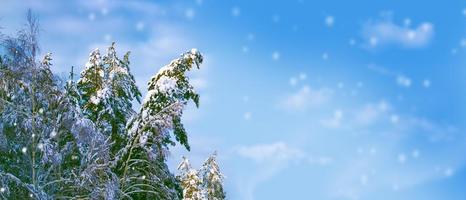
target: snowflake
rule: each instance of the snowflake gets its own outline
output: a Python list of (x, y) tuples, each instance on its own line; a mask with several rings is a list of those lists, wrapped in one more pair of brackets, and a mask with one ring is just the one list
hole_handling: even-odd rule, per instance
[(334, 24), (335, 20), (333, 16), (327, 16), (325, 19), (325, 23), (328, 27), (332, 27)]
[(272, 59), (276, 61), (280, 59), (280, 53), (277, 51), (276, 51), (272, 53)]
[(21, 150), (22, 153), (26, 153), (27, 152), (27, 148), (25, 147), (24, 146)]

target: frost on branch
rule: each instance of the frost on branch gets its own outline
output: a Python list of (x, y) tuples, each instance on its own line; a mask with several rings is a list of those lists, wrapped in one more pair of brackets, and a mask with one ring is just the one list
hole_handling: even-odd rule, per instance
[(162, 67), (156, 75), (152, 77), (148, 84), (148, 92), (145, 98), (139, 116), (130, 125), (130, 135), (147, 135), (150, 139), (156, 146), (157, 150), (161, 153), (166, 150), (168, 144), (174, 145), (175, 141), (170, 137), (170, 130), (175, 135), (176, 141), (185, 146), (189, 150), (190, 148), (188, 143), (187, 134), (181, 122), (182, 112), (189, 100), (193, 100), (197, 107), (199, 104), (199, 96), (194, 90), (193, 86), (189, 83), (189, 79), (186, 75), (187, 71), (191, 70), (194, 64), (197, 68), (202, 63), (203, 58), (198, 50), (194, 49), (181, 55), (181, 57), (173, 61), (168, 65)]
[(107, 165), (109, 158), (107, 139), (95, 129), (94, 124), (82, 115), (62, 87), (58, 79), (51, 73), (52, 55), (47, 53), (42, 61), (36, 61), (36, 55), (38, 51), (36, 35), (38, 29), (35, 19), (29, 14), (27, 27), (20, 31), (17, 37), (8, 37), (0, 43), (5, 55), (0, 56), (0, 140), (0, 199), (60, 199), (78, 196), (82, 198), (108, 198), (110, 194), (106, 193), (109, 184), (119, 184)]
[[(175, 145), (169, 134), (173, 132), (177, 140), (189, 149), (186, 133), (181, 122), (182, 111), (189, 100), (193, 100), (198, 106), (199, 96), (195, 92), (189, 81), (185, 73), (192, 69), (193, 65), (199, 66), (202, 62), (202, 56), (197, 50), (193, 49), (180, 57), (161, 69), (156, 75), (152, 77), (148, 84), (148, 92), (143, 102), (141, 110), (138, 114), (128, 125), (128, 132), (129, 142), (127, 146), (120, 151), (121, 158), (118, 167), (121, 178), (121, 184), (122, 190), (132, 197), (137, 198), (178, 199), (182, 197), (181, 189), (173, 174), (170, 173), (167, 166), (164, 162), (166, 152), (168, 152), (168, 144)], [(148, 189), (158, 192), (153, 194)]]
[(183, 200), (202, 200), (206, 199), (205, 194), (205, 193), (202, 187), (203, 183), (201, 178), (198, 176), (198, 172), (192, 168), (187, 158), (183, 157), (181, 162), (178, 167), (178, 170), (181, 172), (178, 178), (180, 181), (183, 188)]
[(181, 163), (179, 164), (178, 169), (180, 173), (177, 177), (180, 182), (183, 189), (183, 194), (184, 200), (196, 200), (200, 199), (205, 200), (223, 200), (226, 198), (225, 193), (223, 189), (223, 183), (224, 177), (220, 170), (216, 160), (216, 152), (214, 152), (204, 163), (201, 168), (197, 171), (193, 169), (189, 163), (188, 159), (184, 157)]
[[(131, 108), (134, 100), (140, 102), (141, 96), (129, 67), (129, 51), (120, 59), (117, 55), (114, 42), (103, 56), (98, 49), (91, 52), (84, 69), (80, 74), (79, 80), (75, 83), (73, 67), (68, 81), (63, 82), (51, 72), (52, 54), (46, 54), (42, 60), (37, 59), (38, 52), (37, 37), (38, 29), (36, 21), (30, 13), (28, 20), (28, 25), (15, 36), (1, 38), (0, 49), (0, 199), (174, 199), (183, 199), (182, 183), (169, 171), (165, 161), (169, 146), (179, 142), (189, 150), (187, 135), (181, 122), (182, 111), (190, 100), (199, 105), (199, 97), (189, 82), (186, 72), (202, 64), (202, 55), (196, 50), (191, 50), (161, 69), (149, 82), (149, 91), (138, 114)], [(205, 176), (194, 170), (187, 170), (185, 174), (197, 187), (203, 189), (199, 193), (185, 192), (187, 199), (207, 199)]]
[(215, 151), (204, 163), (199, 172), (203, 178), (203, 185), (208, 200), (222, 200), (226, 198), (225, 193), (223, 189), (223, 183), (224, 177), (222, 173), (221, 172), (216, 160), (217, 154)]
[(86, 116), (94, 122), (102, 133), (110, 137), (113, 143), (110, 151), (114, 154), (119, 150), (124, 147), (127, 141), (126, 134), (126, 127), (127, 121), (136, 113), (132, 108), (132, 101), (136, 99), (139, 103), (141, 94), (137, 87), (133, 76), (130, 72), (129, 63), (129, 51), (125, 54), (123, 59), (118, 58), (115, 48), (115, 42), (108, 48), (107, 53), (102, 58), (98, 49), (95, 50), (91, 53), (79, 80), (78, 81), (77, 89), (81, 96), (80, 104)]

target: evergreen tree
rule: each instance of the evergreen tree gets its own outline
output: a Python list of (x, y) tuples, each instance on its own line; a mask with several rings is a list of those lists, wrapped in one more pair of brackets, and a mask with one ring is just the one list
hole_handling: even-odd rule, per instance
[(105, 94), (105, 90), (103, 93), (102, 91), (104, 88), (104, 72), (105, 72), (100, 53), (99, 49), (96, 49), (90, 53), (89, 60), (86, 64), (84, 69), (81, 73), (81, 77), (77, 83), (77, 88), (80, 94), (82, 100), (80, 103), (84, 113), (88, 118), (95, 122), (99, 121), (98, 120), (100, 99), (102, 98), (101, 96)]
[(201, 177), (203, 177), (203, 187), (206, 193), (207, 199), (210, 200), (221, 200), (225, 199), (225, 193), (223, 189), (223, 183), (224, 177), (222, 173), (221, 172), (216, 160), (217, 153), (215, 151), (204, 163), (200, 170)]
[(192, 168), (187, 158), (183, 157), (182, 161), (178, 167), (178, 169), (181, 172), (179, 177), (178, 178), (180, 181), (183, 188), (183, 200), (202, 200), (206, 199), (205, 194), (205, 193), (202, 187), (203, 185), (202, 179), (198, 176), (198, 172)]
[[(199, 96), (194, 91), (185, 73), (191, 69), (193, 65), (199, 66), (202, 61), (202, 57), (198, 50), (193, 49), (180, 57), (161, 69), (156, 75), (152, 77), (148, 84), (149, 90), (143, 102), (142, 108), (136, 117), (129, 123), (128, 128), (129, 141), (127, 146), (120, 151), (121, 158), (119, 164), (119, 174), (121, 178), (121, 184), (122, 190), (134, 195), (131, 197), (165, 199), (179, 199), (182, 195), (180, 187), (174, 176), (169, 171), (165, 163), (165, 155), (168, 151), (168, 144), (174, 145), (174, 141), (170, 140), (170, 133), (173, 132), (179, 142), (189, 149), (186, 133), (181, 123), (182, 110), (189, 100), (193, 100), (198, 105)], [(151, 190), (156, 192), (154, 193), (148, 192)]]
[(115, 42), (108, 49), (106, 56), (101, 59), (98, 49), (92, 52), (84, 70), (81, 75), (77, 88), (81, 91), (82, 99), (81, 103), (84, 111), (94, 123), (98, 126), (100, 131), (110, 137), (113, 143), (112, 148), (113, 153), (124, 147), (126, 143), (126, 126), (127, 122), (136, 112), (132, 109), (132, 102), (135, 98), (139, 103), (141, 94), (137, 87), (133, 76), (130, 72), (129, 63), (129, 52), (126, 53), (123, 60), (118, 59), (115, 49)]
[(77, 109), (81, 110), (80, 109), (79, 104), (80, 106), (81, 97), (77, 88), (76, 83), (74, 80), (74, 68), (72, 65), (71, 69), (70, 74), (67, 81), (65, 86), (65, 90), (66, 96), (68, 96), (70, 99), (71, 103), (75, 105)]
[[(0, 199), (88, 199), (182, 199), (184, 191), (185, 199), (204, 199), (206, 194), (204, 187), (212, 187), (215, 195), (223, 193), (217, 179), (207, 178), (201, 179), (199, 173), (191, 169), (187, 160), (187, 165), (179, 170), (184, 170), (181, 182), (170, 172), (165, 162), (169, 146), (178, 142), (189, 150), (187, 134), (181, 122), (182, 111), (191, 99), (198, 107), (199, 97), (190, 84), (186, 72), (192, 69), (193, 64), (199, 67), (203, 58), (197, 50), (191, 50), (161, 69), (149, 82), (149, 90), (143, 103), (140, 112), (136, 113), (131, 107), (134, 100), (140, 101), (141, 94), (136, 86), (134, 77), (130, 72), (129, 52), (124, 55), (123, 59), (118, 59), (113, 43), (102, 58), (98, 49), (92, 52), (79, 80), (74, 83), (74, 72), (71, 68), (69, 80), (63, 85), (51, 71), (52, 55), (47, 53), (41, 62), (35, 58), (39, 50), (37, 43), (38, 26), (35, 19), (29, 11), (28, 18), (28, 26), (18, 32), (17, 37), (7, 37), (1, 40), (0, 71), (0, 155)], [(210, 174), (206, 177), (219, 177), (220, 183), (224, 176)], [(218, 165), (208, 164), (210, 168), (218, 169)], [(202, 184), (204, 180), (212, 181), (208, 185)]]
[(107, 198), (113, 195), (105, 191), (115, 191), (114, 189), (110, 189), (113, 183), (118, 183), (116, 178), (106, 165), (109, 161), (107, 139), (94, 129), (93, 123), (79, 115), (71, 101), (64, 93), (56, 78), (51, 71), (51, 54), (47, 54), (41, 62), (37, 62), (36, 55), (38, 51), (37, 40), (38, 29), (36, 20), (29, 11), (27, 26), (19, 32), (17, 37), (8, 37), (2, 41), (3, 52), (0, 76), (1, 87), (0, 98), (0, 151), (0, 197), (10, 199), (55, 199), (72, 197), (91, 198)]

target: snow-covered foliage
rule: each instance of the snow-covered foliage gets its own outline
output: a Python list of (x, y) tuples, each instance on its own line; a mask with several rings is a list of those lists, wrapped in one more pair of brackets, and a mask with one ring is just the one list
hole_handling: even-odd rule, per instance
[[(143, 102), (142, 108), (135, 118), (128, 123), (128, 145), (119, 152), (122, 159), (117, 168), (121, 174), (121, 183), (122, 190), (128, 193), (139, 193), (137, 197), (144, 198), (169, 199), (176, 199), (182, 196), (180, 187), (174, 176), (169, 172), (165, 162), (165, 155), (168, 151), (168, 144), (175, 144), (170, 138), (172, 131), (175, 135), (177, 141), (189, 148), (187, 141), (187, 135), (181, 123), (182, 110), (189, 100), (193, 100), (197, 106), (199, 98), (190, 84), (188, 78), (185, 73), (191, 69), (194, 64), (198, 67), (202, 61), (202, 57), (198, 50), (193, 49), (180, 57), (161, 69), (149, 82), (149, 90)], [(148, 187), (157, 193), (151, 193), (147, 192)], [(145, 177), (142, 181), (140, 177)]]
[(205, 193), (202, 187), (203, 183), (201, 178), (198, 176), (198, 172), (192, 168), (187, 158), (183, 157), (182, 159), (183, 159), (179, 166), (178, 165), (178, 169), (181, 172), (179, 176), (180, 181), (183, 188), (183, 200), (205, 200), (206, 198)]
[(27, 26), (19, 32), (17, 37), (8, 37), (2, 41), (1, 46), (6, 53), (2, 57), (0, 76), (0, 136), (1, 140), (0, 154), (0, 187), (3, 188), (0, 197), (6, 199), (57, 199), (74, 197), (91, 198), (112, 198), (106, 191), (111, 184), (118, 184), (116, 176), (107, 166), (110, 160), (107, 138), (95, 129), (93, 122), (84, 117), (60, 85), (58, 80), (52, 73), (50, 69), (52, 58), (48, 53), (40, 63), (36, 59), (38, 49), (36, 36), (38, 31), (37, 23), (34, 17), (29, 13)]
[(203, 178), (203, 186), (205, 190), (206, 194), (208, 200), (221, 200), (225, 199), (225, 193), (223, 189), (223, 183), (224, 177), (222, 173), (221, 172), (216, 160), (217, 154), (215, 151), (204, 163), (200, 170), (200, 173)]
[(181, 117), (183, 109), (189, 100), (193, 100), (197, 107), (199, 103), (199, 95), (194, 91), (193, 86), (189, 83), (189, 79), (186, 75), (187, 71), (191, 70), (193, 65), (199, 66), (204, 59), (198, 50), (193, 49), (181, 55), (181, 57), (173, 61), (168, 65), (162, 67), (156, 75), (152, 77), (148, 84), (148, 92), (145, 98), (140, 112), (138, 116), (130, 125), (130, 135), (134, 136), (147, 134), (152, 142), (156, 144), (157, 151), (161, 154), (168, 149), (167, 145), (174, 145), (175, 141), (171, 137), (170, 133), (172, 130), (177, 141), (188, 149), (190, 149), (186, 132), (181, 122)]
[[(98, 49), (92, 51), (78, 81), (74, 82), (74, 73), (72, 67), (69, 80), (64, 83), (51, 72), (53, 62), (52, 54), (46, 54), (40, 62), (36, 57), (39, 51), (37, 43), (38, 28), (36, 19), (29, 13), (27, 26), (14, 37), (1, 38), (0, 76), (0, 199), (168, 199), (172, 200), (181, 199), (185, 193), (185, 199), (205, 199), (209, 194), (204, 188), (221, 182), (223, 176), (216, 174), (219, 166), (210, 164), (206, 165), (215, 174), (206, 173), (210, 178), (200, 178), (200, 173), (189, 168), (183, 176), (195, 181), (195, 186), (202, 189), (198, 194), (189, 189), (186, 181), (177, 179), (169, 170), (165, 162), (169, 147), (177, 141), (189, 150), (187, 134), (181, 122), (182, 112), (187, 103), (192, 99), (198, 106), (199, 96), (189, 82), (186, 72), (202, 63), (202, 55), (195, 49), (185, 53), (160, 70), (149, 82), (149, 90), (139, 113), (133, 111), (132, 104), (134, 100), (140, 102), (141, 94), (130, 71), (129, 52), (121, 59), (117, 56), (114, 42), (108, 49), (107, 53), (102, 57)], [(203, 180), (210, 181), (208, 185), (203, 185)], [(175, 140), (170, 138), (173, 133)]]
[(118, 58), (115, 48), (115, 42), (108, 49), (106, 56), (105, 54), (102, 59), (98, 48), (91, 53), (79, 80), (78, 81), (77, 90), (81, 95), (82, 101), (80, 101), (83, 111), (97, 126), (101, 132), (110, 137), (113, 142), (110, 152), (115, 153), (125, 146), (126, 138), (126, 126), (127, 122), (135, 113), (132, 107), (132, 102), (135, 98), (139, 103), (141, 94), (137, 87), (133, 76), (130, 72), (129, 65), (129, 51), (125, 54), (123, 59)]
[(223, 183), (224, 177), (220, 170), (216, 160), (216, 152), (215, 152), (207, 159), (199, 170), (194, 170), (191, 166), (188, 159), (184, 157), (182, 158), (182, 162), (179, 164), (178, 169), (180, 173), (177, 177), (180, 181), (183, 188), (183, 194), (184, 200), (223, 200), (226, 198), (225, 193), (223, 189)]

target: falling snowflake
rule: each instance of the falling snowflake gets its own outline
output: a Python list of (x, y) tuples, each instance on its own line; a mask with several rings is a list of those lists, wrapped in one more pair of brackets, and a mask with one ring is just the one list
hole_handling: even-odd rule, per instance
[(191, 8), (189, 8), (185, 10), (185, 17), (189, 20), (193, 20), (195, 16), (195, 10)]
[(402, 164), (404, 164), (406, 162), (406, 158), (405, 154), (399, 154), (398, 157), (398, 162)]
[(140, 21), (138, 22), (137, 22), (136, 26), (136, 30), (139, 31), (143, 31), (145, 27), (145, 23), (141, 21)]
[(240, 8), (238, 7), (233, 7), (231, 11), (231, 15), (234, 17), (239, 17), (241, 13), (240, 10)]
[(251, 112), (246, 112), (244, 115), (244, 119), (248, 121), (249, 120), (250, 120), (252, 116)]
[(275, 62), (276, 61), (280, 59), (280, 53), (277, 51), (276, 51), (272, 53), (272, 58)]
[(322, 59), (324, 60), (328, 60), (329, 57), (328, 52), (327, 54), (326, 52), (322, 54)]
[(422, 84), (424, 84), (422, 85), (426, 88), (429, 88), (431, 84), (430, 80), (426, 79), (425, 79)]
[(332, 16), (327, 16), (325, 19), (324, 23), (325, 21), (325, 23), (328, 27), (332, 27), (334, 25), (335, 21), (334, 17)]
[(390, 121), (395, 124), (398, 123), (399, 119), (398, 115), (394, 114), (390, 117)]

